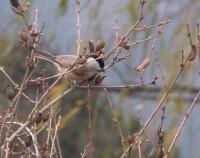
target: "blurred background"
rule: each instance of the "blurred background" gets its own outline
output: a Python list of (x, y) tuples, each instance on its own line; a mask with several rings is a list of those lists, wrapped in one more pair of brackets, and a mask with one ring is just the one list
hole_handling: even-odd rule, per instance
[[(196, 25), (199, 21), (200, 4), (200, 0), (147, 0), (144, 10), (144, 18), (140, 25), (152, 25), (164, 20), (171, 20), (170, 23), (164, 26), (163, 32), (158, 41), (151, 57), (151, 63), (144, 74), (144, 79), (145, 83), (150, 83), (156, 76), (160, 78), (156, 86), (150, 86), (138, 89), (120, 90), (109, 90), (114, 105), (114, 109), (119, 119), (125, 138), (130, 133), (137, 132), (141, 128), (136, 117), (140, 114), (144, 123), (151, 114), (158, 102), (164, 89), (164, 84), (155, 61), (155, 57), (159, 59), (159, 63), (165, 77), (166, 84), (170, 83), (180, 68), (181, 58), (181, 51), (184, 50), (185, 55), (189, 53), (191, 49), (187, 35), (187, 29), (186, 25), (189, 24), (194, 43), (196, 41), (197, 29)], [(80, 17), (81, 27), (82, 50), (87, 45), (89, 40), (96, 42), (100, 38), (106, 40), (106, 45), (105, 52), (109, 51), (115, 46), (115, 19), (118, 18), (119, 33), (122, 37), (128, 31), (139, 16), (140, 6), (139, 0), (86, 0), (81, 2), (81, 13)], [(39, 9), (39, 20), (40, 28), (45, 21), (45, 28), (43, 32), (42, 40), (44, 43), (42, 49), (50, 52), (53, 54), (75, 54), (77, 50), (77, 27), (76, 0), (59, 0), (55, 1), (43, 0), (30, 0), (30, 11), (27, 17), (33, 23), (35, 16), (35, 8)], [(59, 134), (63, 157), (73, 158), (78, 157), (88, 143), (88, 128), (87, 99), (87, 91), (83, 90), (79, 90), (74, 92), (60, 101), (53, 110), (62, 109), (60, 113), (63, 118), (62, 123), (59, 129)], [(0, 6), (0, 66), (4, 66), (9, 75), (13, 77), (16, 82), (20, 84), (25, 70), (25, 58), (27, 51), (18, 41), (18, 32), (26, 28), (23, 20), (12, 11), (9, 1), (3, 0)], [(177, 86), (173, 90), (164, 104), (166, 108), (166, 118), (164, 122), (165, 140), (166, 151), (171, 141), (185, 114), (192, 102), (200, 87), (199, 76), (199, 61), (197, 60), (188, 65), (177, 81)], [(118, 158), (122, 154), (121, 141), (116, 127), (112, 119), (112, 112), (102, 90), (94, 90), (92, 96), (93, 104), (92, 115), (93, 133), (95, 152), (95, 157), (100, 158)], [(129, 59), (116, 65), (105, 72), (106, 77), (102, 84), (109, 85), (122, 85), (137, 84), (141, 73), (132, 71), (132, 67), (137, 66), (145, 57), (153, 44), (153, 40), (150, 41), (131, 47), (131, 55)], [(191, 114), (170, 156), (178, 158), (199, 157), (200, 134), (199, 133), (200, 126), (199, 117), (200, 110), (199, 101)], [(134, 42), (155, 34), (159, 28), (157, 28), (135, 32), (130, 35), (130, 41)], [(4, 75), (0, 74), (1, 85), (0, 94), (0, 108), (4, 109), (8, 103), (5, 97), (5, 89), (9, 83)], [(160, 111), (148, 127), (152, 140), (156, 141), (157, 130), (160, 123), (160, 118), (162, 111)], [(53, 98), (66, 89), (68, 85), (67, 81), (63, 80), (52, 91), (49, 98)], [(21, 120), (26, 119), (26, 113), (31, 107), (24, 101), (19, 110)], [(48, 74), (53, 74), (57, 71), (54, 66), (50, 64), (44, 63), (38, 69), (46, 69)], [(147, 145), (141, 149), (147, 154), (152, 148)], [(22, 6), (28, 1), (23, 0), (19, 0)], [(109, 59), (105, 62), (109, 63), (112, 59)], [(131, 156), (137, 155), (134, 151)]]

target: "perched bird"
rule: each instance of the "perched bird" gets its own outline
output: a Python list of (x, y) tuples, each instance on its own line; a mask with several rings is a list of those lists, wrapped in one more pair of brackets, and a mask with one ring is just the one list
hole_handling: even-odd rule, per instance
[(93, 77), (98, 73), (102, 71), (104, 71), (104, 61), (96, 55), (89, 55), (85, 57), (81, 57), (74, 55), (61, 55), (55, 56), (50, 54), (46, 52), (38, 49), (35, 55), (36, 58), (43, 59), (52, 62), (57, 68), (60, 73), (65, 73), (65, 77), (70, 80), (75, 81), (84, 81), (89, 79)]

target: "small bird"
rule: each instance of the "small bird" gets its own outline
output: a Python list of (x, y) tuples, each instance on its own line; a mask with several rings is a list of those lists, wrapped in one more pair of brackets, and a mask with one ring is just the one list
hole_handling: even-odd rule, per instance
[(48, 53), (42, 50), (36, 50), (39, 52), (36, 52), (35, 57), (41, 59), (43, 59), (52, 62), (57, 68), (60, 73), (66, 73), (65, 76), (68, 79), (74, 81), (84, 81), (89, 79), (93, 77), (98, 73), (102, 71), (104, 71), (104, 62), (102, 58), (100, 58), (96, 55), (89, 55), (85, 57), (81, 57), (74, 55), (61, 55), (55, 56)]

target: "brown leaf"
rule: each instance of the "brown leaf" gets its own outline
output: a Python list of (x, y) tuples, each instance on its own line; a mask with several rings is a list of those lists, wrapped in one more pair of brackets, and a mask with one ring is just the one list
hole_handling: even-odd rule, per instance
[[(121, 42), (123, 38), (122, 37), (120, 37), (119, 36), (117, 37), (117, 42), (119, 44), (120, 47), (124, 48), (124, 49), (129, 50), (130, 49), (130, 44), (127, 43), (128, 43), (123, 41), (123, 42)], [(120, 42), (121, 42), (121, 43)]]
[(144, 70), (150, 63), (149, 57), (146, 57), (140, 65), (133, 68), (133, 70), (137, 71), (141, 71), (140, 72)]
[(194, 61), (196, 57), (196, 51), (194, 50), (190, 53), (188, 61), (189, 60), (190, 61)]

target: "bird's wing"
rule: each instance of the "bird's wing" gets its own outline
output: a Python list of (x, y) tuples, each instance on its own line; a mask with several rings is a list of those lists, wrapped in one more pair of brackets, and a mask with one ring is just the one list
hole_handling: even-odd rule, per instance
[(78, 57), (74, 55), (57, 55), (59, 56), (54, 56), (53, 60), (54, 59), (57, 63), (60, 63), (60, 65), (66, 68), (68, 68), (77, 62), (77, 61), (79, 57)]
[(70, 68), (75, 74), (80, 76), (85, 74), (85, 68), (84, 63), (82, 64), (79, 63), (79, 59), (81, 59), (77, 56), (73, 55), (58, 55), (60, 56), (55, 56), (54, 60), (55, 60), (58, 65), (60, 62), (60, 66), (62, 66), (62, 68)]

